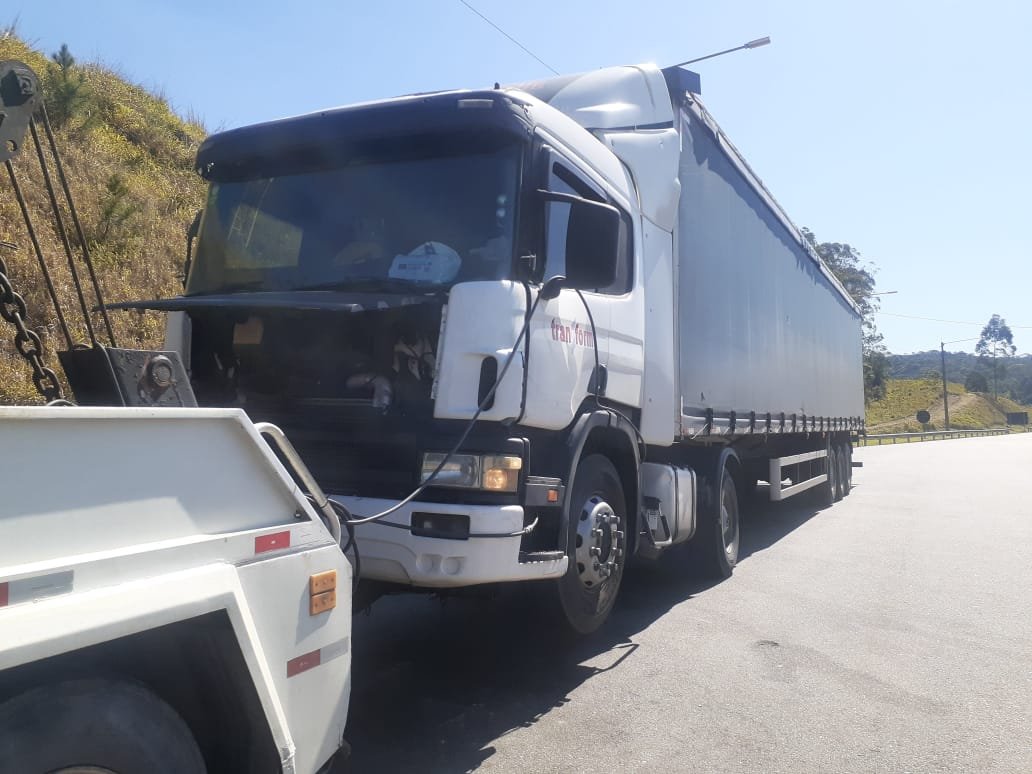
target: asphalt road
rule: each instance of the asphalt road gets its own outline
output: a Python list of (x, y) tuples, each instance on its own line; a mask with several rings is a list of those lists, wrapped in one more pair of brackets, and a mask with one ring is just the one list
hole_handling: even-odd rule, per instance
[(355, 772), (659, 772), (1032, 772), (1032, 438), (1031, 434), (860, 449), (851, 496), (826, 510), (807, 497), (759, 506), (743, 527), (742, 559), (732, 579), (712, 586), (692, 579), (679, 556), (629, 572), (614, 614), (603, 631), (589, 639), (568, 639), (534, 607), (542, 601), (524, 588), (497, 598), (438, 601), (420, 597), (387, 598), (356, 620), (349, 764), (337, 770)]

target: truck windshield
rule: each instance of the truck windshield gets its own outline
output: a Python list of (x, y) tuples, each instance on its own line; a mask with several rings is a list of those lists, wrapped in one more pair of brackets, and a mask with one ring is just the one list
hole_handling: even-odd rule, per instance
[(480, 149), (413, 140), (379, 145), (375, 152), (360, 154), (332, 168), (278, 169), (274, 175), (211, 183), (195, 259), (187, 284), (187, 295), (243, 291), (440, 289), (462, 281), (503, 279), (511, 275), (521, 146), (511, 142)]

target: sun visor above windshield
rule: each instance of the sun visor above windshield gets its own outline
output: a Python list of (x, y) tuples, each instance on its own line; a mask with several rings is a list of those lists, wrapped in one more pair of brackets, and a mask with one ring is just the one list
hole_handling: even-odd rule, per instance
[(208, 180), (240, 179), (258, 171), (268, 173), (278, 167), (334, 167), (359, 161), (370, 144), (382, 145), (398, 139), (423, 137), (452, 138), (456, 144), (482, 143), (497, 144), (530, 136), (531, 125), (521, 103), (510, 95), (497, 91), (462, 91), (408, 97), (335, 109), (235, 129), (212, 135), (203, 142), (197, 154), (196, 170)]

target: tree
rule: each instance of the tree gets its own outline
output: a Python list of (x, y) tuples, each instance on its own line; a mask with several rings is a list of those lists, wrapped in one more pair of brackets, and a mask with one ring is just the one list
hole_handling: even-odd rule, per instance
[(59, 128), (67, 124), (79, 111), (86, 98), (83, 76), (76, 67), (76, 61), (66, 44), (62, 44), (59, 51), (51, 55), (51, 82), (47, 91), (46, 102), (48, 115), (53, 125)]
[(100, 200), (100, 213), (98, 221), (93, 233), (93, 241), (95, 246), (100, 246), (111, 242), (114, 238), (133, 217), (140, 212), (140, 207), (132, 199), (131, 191), (124, 178), (117, 173), (110, 176), (105, 185), (105, 191)]
[(1032, 405), (1032, 377), (1025, 377), (1020, 380), (1013, 396), (1019, 402), (1025, 405)]
[(965, 380), (965, 389), (970, 392), (981, 392), (983, 393), (988, 391), (988, 382), (985, 375), (979, 371), (970, 371)]
[(889, 371), (888, 353), (882, 342), (883, 338), (877, 329), (874, 318), (879, 306), (878, 298), (874, 295), (875, 289), (874, 266), (865, 263), (859, 251), (847, 243), (818, 242), (814, 234), (808, 228), (802, 228), (803, 235), (857, 304), (861, 314), (864, 384), (865, 400), (869, 402), (884, 397)]
[(981, 363), (989, 366), (993, 382), (993, 391), (994, 399), (998, 398), (998, 381), (1005, 374), (1006, 368), (1004, 358), (1015, 355), (1016, 349), (1013, 343), (1013, 335), (1004, 318), (997, 314), (993, 314), (989, 321), (983, 329), (975, 349)]

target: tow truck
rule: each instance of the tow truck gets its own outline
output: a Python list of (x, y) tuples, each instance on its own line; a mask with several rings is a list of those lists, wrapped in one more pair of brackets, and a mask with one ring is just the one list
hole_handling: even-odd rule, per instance
[[(326, 498), (285, 436), (272, 424), (252, 423), (240, 409), (198, 408), (177, 354), (117, 348), (103, 302), (35, 74), (21, 62), (1, 61), (0, 66), (0, 159), (24, 220), (27, 243), (37, 258), (69, 347), (58, 355), (77, 404), (67, 399), (57, 372), (46, 365), (40, 335), (27, 324), (27, 306), (12, 284), (2, 254), (16, 245), (0, 243), (0, 315), (15, 331), (15, 347), (33, 370), (33, 380), (48, 405), (0, 409), (0, 773), (89, 772), (196, 774), (203, 772), (314, 772), (326, 769), (342, 748), (350, 688), (352, 566), (342, 547), (342, 514)], [(89, 343), (74, 342), (13, 163), (25, 144), (36, 150), (56, 230), (69, 262)], [(92, 309), (86, 301), (91, 287), (98, 300)]]

